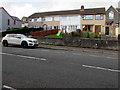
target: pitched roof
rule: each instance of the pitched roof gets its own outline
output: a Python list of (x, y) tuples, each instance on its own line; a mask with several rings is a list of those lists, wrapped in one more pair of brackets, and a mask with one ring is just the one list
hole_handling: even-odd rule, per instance
[(21, 21), (18, 17), (12, 16), (13, 19), (19, 21)]
[(120, 8), (116, 8), (116, 9), (119, 13), (120, 15)]
[(39, 13), (35, 13), (28, 17), (29, 18), (34, 18), (46, 16), (59, 15), (63, 15), (76, 14), (100, 14), (105, 13), (105, 8), (90, 8), (92, 9), (88, 9), (80, 10), (82, 9), (70, 10), (58, 11), (44, 12)]
[(21, 21), (20, 20), (18, 17), (12, 16), (2, 7), (0, 7), (0, 9), (4, 10), (13, 20)]

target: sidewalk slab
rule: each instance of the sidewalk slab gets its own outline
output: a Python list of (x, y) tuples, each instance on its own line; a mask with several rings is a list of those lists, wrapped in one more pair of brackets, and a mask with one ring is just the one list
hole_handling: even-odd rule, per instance
[(118, 51), (112, 50), (96, 49), (88, 48), (74, 47), (64, 46), (60, 46), (48, 45), (47, 45), (43, 45), (41, 44), (37, 47), (49, 49), (60, 50), (73, 51), (78, 51), (85, 52), (98, 53), (109, 54), (118, 55)]

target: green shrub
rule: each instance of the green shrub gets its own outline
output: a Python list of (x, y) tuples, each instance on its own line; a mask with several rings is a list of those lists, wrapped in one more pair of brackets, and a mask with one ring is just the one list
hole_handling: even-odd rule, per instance
[(41, 28), (23, 28), (19, 29), (16, 29), (8, 30), (0, 32), (1, 34), (2, 32), (2, 36), (5, 36), (7, 34), (12, 34), (10, 33), (19, 34), (31, 34), (29, 33), (39, 31), (44, 29)]
[(70, 35), (75, 36), (80, 36), (80, 33), (76, 31), (74, 31), (70, 33), (72, 34)]
[(94, 38), (98, 38), (98, 35), (96, 34), (94, 34)]
[(90, 36), (89, 32), (86, 32), (85, 34), (85, 38), (90, 38)]

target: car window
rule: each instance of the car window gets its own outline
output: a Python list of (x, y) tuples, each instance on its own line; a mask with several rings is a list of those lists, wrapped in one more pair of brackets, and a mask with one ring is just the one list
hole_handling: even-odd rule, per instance
[(9, 35), (6, 37), (14, 37), (14, 35)]
[(26, 38), (28, 37), (24, 35), (20, 35), (21, 38)]

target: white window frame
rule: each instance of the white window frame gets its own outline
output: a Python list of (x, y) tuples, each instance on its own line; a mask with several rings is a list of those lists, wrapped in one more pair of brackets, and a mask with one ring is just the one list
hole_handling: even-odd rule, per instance
[(45, 21), (52, 21), (52, 17), (48, 16), (46, 18), (45, 16)]

